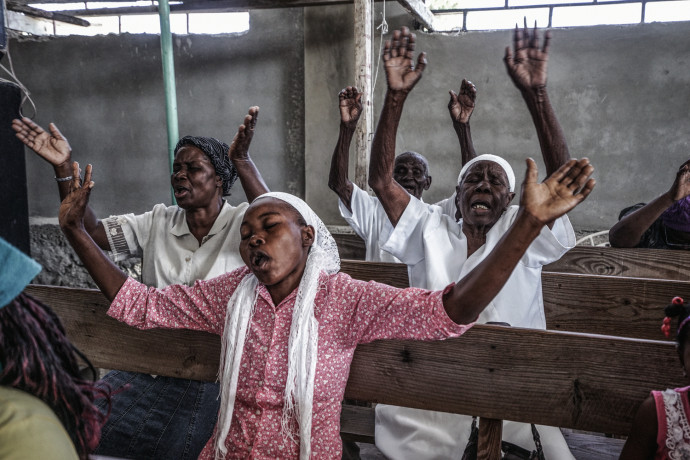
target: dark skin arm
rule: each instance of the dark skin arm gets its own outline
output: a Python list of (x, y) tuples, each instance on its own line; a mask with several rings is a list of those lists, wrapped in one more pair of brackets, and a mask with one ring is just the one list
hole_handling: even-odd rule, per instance
[(229, 157), (236, 169), (242, 186), (247, 198), (250, 203), (257, 197), (270, 191), (264, 181), (262, 176), (249, 155), (249, 147), (253, 137), (256, 124), (258, 119), (259, 107), (254, 106), (249, 108), (248, 114), (245, 117), (243, 124), (240, 125), (236, 134), (233, 139), (228, 152)]
[[(62, 178), (73, 175), (71, 156), (71, 148), (67, 140), (54, 123), (50, 123), (48, 132), (27, 117), (12, 120), (12, 128), (15, 132), (17, 137), (28, 147), (53, 166), (56, 178)], [(110, 250), (110, 245), (107, 238), (104, 227), (99, 219), (95, 215), (91, 208), (87, 206), (84, 217), (84, 228), (101, 249)], [(70, 193), (71, 181), (57, 182), (61, 202)]]
[(393, 178), (397, 130), (405, 101), (409, 93), (421, 78), (426, 65), (426, 56), (424, 52), (419, 55), (416, 67), (413, 60), (415, 41), (415, 35), (410, 33), (404, 26), (401, 31), (394, 31), (392, 41), (385, 41), (383, 55), (384, 67), (386, 72), (387, 88), (382, 110), (373, 140), (369, 173), (369, 185), (374, 191), (383, 206), (392, 225), (396, 226), (410, 199), (410, 195)]
[(640, 406), (637, 412), (629, 435), (625, 443), (619, 458), (621, 460), (653, 460), (658, 446), (656, 440), (658, 428), (658, 423), (654, 398), (650, 395)]
[(61, 203), (58, 217), (60, 226), (68, 241), (104, 295), (109, 301), (113, 300), (126, 280), (128, 276), (116, 266), (112, 262), (96, 244), (84, 227), (84, 219), (90, 194), (94, 184), (92, 180), (92, 166), (87, 164), (83, 185), (78, 178), (79, 164), (75, 161), (72, 168), (74, 179), (69, 182), (70, 192)]
[(475, 107), (475, 103), (477, 92), (476, 86), (469, 81), (463, 78), (459, 93), (453, 91), (449, 91), (450, 99), (448, 106), (451, 119), (459, 141), (461, 152), (461, 158), (463, 167), (469, 161), (477, 156), (472, 141), (469, 121)]
[(444, 296), (443, 301), (448, 316), (458, 324), (467, 324), (474, 321), (486, 306), (500, 291), (529, 246), (538, 235), (545, 224), (567, 213), (584, 200), (591, 192), (596, 183), (590, 177), (594, 170), (587, 158), (579, 160), (571, 160), (560, 168), (541, 183), (537, 182), (537, 166), (532, 159), (527, 159), (527, 172), (522, 187), (521, 204), (516, 219), (489, 255), (466, 276), (456, 284), (451, 291)]
[(676, 201), (684, 198), (690, 195), (690, 160), (681, 165), (677, 173), (674, 182), (668, 191), (634, 212), (624, 217), (609, 230), (609, 241), (613, 247), (625, 248), (629, 248), (637, 246), (644, 233), (661, 215), (666, 210)]
[(339, 137), (332, 157), (329, 178), (329, 188), (338, 194), (339, 197), (351, 213), (351, 200), (353, 185), (348, 176), (349, 150), (352, 138), (355, 132), (358, 121), (362, 112), (362, 105), (361, 101), (362, 93), (355, 87), (349, 86), (340, 91), (339, 96), (339, 105), (341, 120), (339, 131)]
[(547, 173), (550, 175), (569, 160), (570, 156), (563, 132), (551, 105), (546, 88), (547, 80), (547, 68), (549, 44), (551, 37), (551, 31), (545, 32), (543, 47), (540, 48), (538, 32), (536, 25), (530, 34), (526, 21), (523, 31), (516, 26), (513, 43), (515, 53), (511, 52), (510, 47), (506, 47), (504, 60), (508, 74), (515, 85), (520, 91), (527, 105), (536, 128), (540, 146)]

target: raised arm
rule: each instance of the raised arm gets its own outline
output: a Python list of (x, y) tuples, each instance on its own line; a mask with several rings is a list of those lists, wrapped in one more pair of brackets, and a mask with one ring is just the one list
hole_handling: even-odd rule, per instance
[(419, 53), (416, 67), (413, 60), (415, 44), (415, 35), (409, 32), (408, 28), (404, 27), (400, 30), (393, 33), (392, 41), (385, 41), (383, 53), (384, 68), (386, 73), (387, 89), (380, 118), (375, 133), (373, 141), (369, 173), (369, 183), (382, 204), (392, 225), (396, 226), (410, 199), (410, 195), (393, 178), (397, 130), (406, 97), (420, 79), (426, 66), (426, 53)]
[(475, 107), (475, 103), (477, 92), (476, 86), (469, 81), (463, 78), (459, 93), (453, 91), (449, 91), (450, 99), (448, 106), (451, 119), (460, 144), (462, 166), (475, 157), (476, 153), (472, 141), (469, 121)]
[(568, 161), (570, 157), (566, 141), (559, 123), (552, 108), (547, 91), (547, 67), (549, 44), (551, 36), (551, 31), (545, 31), (543, 47), (540, 48), (539, 38), (536, 23), (531, 35), (525, 20), (524, 30), (520, 30), (516, 25), (513, 39), (514, 53), (511, 53), (510, 47), (506, 47), (504, 61), (509, 75), (515, 85), (520, 91), (527, 105), (536, 128), (542, 154), (548, 176)]
[(355, 132), (358, 121), (362, 112), (362, 105), (361, 101), (362, 93), (355, 87), (349, 86), (340, 91), (339, 96), (339, 105), (341, 120), (338, 140), (332, 156), (329, 178), (329, 188), (338, 194), (339, 198), (351, 213), (351, 200), (353, 185), (348, 177), (349, 159), (349, 150), (352, 138)]
[(250, 203), (257, 197), (270, 191), (265, 183), (261, 174), (249, 155), (249, 147), (254, 134), (255, 127), (258, 119), (259, 107), (254, 106), (249, 108), (248, 114), (245, 117), (243, 124), (240, 125), (236, 134), (233, 139), (228, 152), (229, 157), (236, 169), (242, 186), (247, 198)]
[[(72, 172), (71, 148), (67, 140), (54, 123), (50, 123), (48, 132), (27, 117), (12, 120), (12, 127), (17, 137), (28, 147), (53, 166), (58, 187), (61, 202), (70, 193)], [(84, 215), (84, 228), (102, 249), (110, 251), (110, 246), (103, 226), (88, 205)]]
[(678, 170), (674, 181), (670, 189), (665, 193), (650, 202), (641, 208), (625, 216), (609, 230), (609, 240), (612, 247), (627, 248), (638, 246), (643, 235), (662, 214), (667, 209), (675, 202), (690, 195), (690, 160), (688, 160)]
[(452, 290), (444, 295), (444, 306), (450, 318), (458, 324), (466, 324), (475, 320), (490, 301), (498, 294), (531, 243), (537, 237), (544, 226), (571, 210), (586, 198), (594, 188), (595, 180), (589, 178), (594, 170), (587, 158), (579, 160), (570, 160), (541, 183), (537, 182), (537, 165), (532, 159), (527, 159), (527, 172), (523, 183), (520, 208), (514, 222), (488, 256), (467, 275), (455, 284)]
[(59, 224), (68, 241), (75, 251), (89, 273), (107, 299), (112, 301), (126, 280), (127, 275), (114, 265), (96, 244), (84, 227), (84, 218), (88, 207), (89, 195), (95, 183), (91, 180), (92, 172), (92, 166), (87, 164), (83, 185), (79, 178), (79, 164), (75, 161), (72, 166), (73, 180), (68, 182), (70, 191), (62, 201), (59, 212)]

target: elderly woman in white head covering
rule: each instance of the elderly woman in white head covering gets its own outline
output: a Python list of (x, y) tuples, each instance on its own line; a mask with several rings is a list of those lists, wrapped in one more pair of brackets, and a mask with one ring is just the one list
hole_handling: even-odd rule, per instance
[(340, 406), (356, 344), (385, 338), (435, 340), (459, 336), (467, 330), (493, 296), (498, 292), (531, 241), (538, 235), (543, 224), (566, 212), (584, 199), (595, 185), (589, 177), (594, 169), (585, 160), (562, 170), (544, 183), (536, 183), (536, 165), (530, 161), (519, 214), (506, 239), (463, 281), (434, 292), (414, 288), (400, 289), (377, 283), (359, 281), (339, 272), (339, 258), (334, 241), (319, 218), (302, 200), (284, 193), (266, 193), (255, 200), (246, 211), (241, 227), (240, 253), (247, 266), (210, 280), (198, 281), (192, 286), (174, 285), (161, 289), (149, 288), (129, 278), (109, 261), (83, 229), (83, 215), (92, 186), (90, 165), (87, 169), (83, 186), (75, 179), (72, 192), (61, 204), (59, 220), (65, 234), (106, 297), (113, 300), (108, 314), (137, 328), (186, 328), (221, 334), (223, 343), (220, 373), (222, 403), (214, 437), (207, 443), (200, 458), (301, 458), (341, 458), (339, 430)]

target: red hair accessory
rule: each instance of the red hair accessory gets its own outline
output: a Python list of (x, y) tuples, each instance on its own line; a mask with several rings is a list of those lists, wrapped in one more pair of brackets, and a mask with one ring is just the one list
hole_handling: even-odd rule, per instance
[(671, 327), (670, 325), (671, 321), (671, 317), (665, 317), (663, 321), (663, 323), (661, 327), (661, 330), (666, 338), (670, 338), (670, 331)]
[(681, 297), (677, 296), (672, 299), (672, 304), (677, 305), (681, 305), (685, 302), (684, 301)]

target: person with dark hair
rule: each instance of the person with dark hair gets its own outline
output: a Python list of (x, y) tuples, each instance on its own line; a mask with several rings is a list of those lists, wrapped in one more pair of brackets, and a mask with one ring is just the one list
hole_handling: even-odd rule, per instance
[(94, 404), (94, 398), (101, 396), (108, 407), (109, 392), (82, 378), (78, 358), (87, 364), (96, 375), (88, 359), (71, 344), (57, 315), (47, 306), (22, 291), (25, 287), (41, 270), (40, 265), (0, 237), (0, 311), (0, 459), (87, 459), (97, 444), (105, 417)]
[[(620, 456), (620, 460), (657, 460), (686, 459), (690, 458), (690, 400), (688, 396), (690, 386), (682, 388), (670, 389), (663, 391), (653, 391), (641, 404), (633, 421), (631, 429)], [(665, 317), (661, 328), (666, 338), (670, 337), (672, 319), (677, 318), (675, 335), (678, 355), (683, 371), (683, 375), (687, 377), (690, 372), (690, 304), (684, 302), (682, 298), (676, 297), (664, 308)]]
[[(256, 124), (259, 108), (251, 107), (230, 146), (214, 138), (190, 136), (182, 137), (176, 146), (171, 183), (177, 203), (173, 206), (158, 204), (150, 211), (140, 215), (126, 214), (98, 220), (89, 206), (85, 210), (84, 227), (99, 247), (107, 251), (115, 262), (141, 256), (141, 279), (144, 284), (160, 288), (173, 284), (191, 284), (200, 279), (209, 279), (245, 265), (238, 252), (241, 220), (248, 203), (232, 206), (223, 197), (229, 195), (235, 180), (239, 178), (249, 201), (269, 190), (249, 155), (249, 148)], [(218, 385), (214, 383), (112, 370), (102, 381), (118, 391), (113, 400), (112, 414), (103, 430), (102, 439), (95, 453), (102, 455), (140, 459), (195, 459), (211, 435), (218, 411)], [(13, 127), (19, 139), (54, 166), (62, 200), (68, 194), (74, 174), (71, 169), (71, 149), (67, 141), (54, 124), (50, 124), (50, 134), (27, 118), (13, 121)]]
[(627, 248), (637, 247), (642, 248), (671, 249), (690, 250), (690, 160), (683, 163), (676, 172), (675, 179), (669, 190), (649, 203), (640, 203), (622, 210), (619, 216), (619, 221), (609, 230), (609, 240), (612, 247)]
[(262, 194), (248, 207), (241, 225), (240, 253), (246, 266), (209, 280), (197, 280), (192, 286), (174, 285), (161, 289), (148, 287), (129, 278), (108, 259), (84, 230), (84, 212), (94, 185), (91, 164), (86, 167), (83, 185), (78, 179), (72, 181), (73, 192), (60, 204), (59, 220), (62, 231), (107, 299), (112, 301), (107, 314), (139, 329), (170, 328), (203, 330), (222, 336), (219, 374), (221, 385), (221, 406), (215, 433), (199, 458), (341, 459), (340, 422), (341, 403), (356, 345), (381, 339), (441, 340), (462, 335), (501, 288), (532, 241), (538, 237), (544, 225), (581, 203), (593, 189), (592, 168), (587, 159), (571, 160), (540, 184), (537, 180), (537, 165), (528, 159), (519, 212), (505, 236), (478, 266), (461, 280), (434, 292), (416, 288), (400, 289), (374, 282), (359, 281), (339, 272), (340, 264), (337, 245), (321, 220), (300, 198), (281, 192)]

